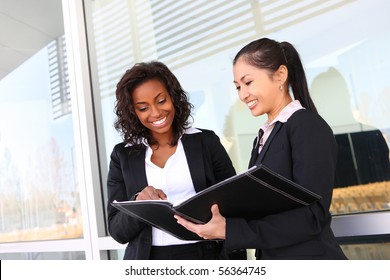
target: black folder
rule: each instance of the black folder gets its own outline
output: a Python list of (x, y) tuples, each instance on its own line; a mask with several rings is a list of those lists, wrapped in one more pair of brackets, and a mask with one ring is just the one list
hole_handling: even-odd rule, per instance
[(222, 215), (227, 218), (236, 217), (241, 217), (249, 220), (255, 219), (300, 207), (307, 206), (321, 198), (321, 196), (312, 192), (274, 172), (262, 164), (251, 168), (242, 173), (236, 175), (218, 183), (200, 192), (183, 202), (177, 205), (172, 205), (168, 200), (143, 200), (125, 201), (119, 202), (115, 201), (111, 204), (121, 211), (173, 235), (180, 239), (187, 240), (201, 240), (201, 238), (178, 224), (173, 215), (177, 214), (193, 222), (201, 224), (206, 223), (211, 219), (211, 205), (217, 204)]

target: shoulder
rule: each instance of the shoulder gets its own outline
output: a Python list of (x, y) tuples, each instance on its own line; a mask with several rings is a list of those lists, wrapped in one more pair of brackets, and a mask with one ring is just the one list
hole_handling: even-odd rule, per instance
[(300, 109), (293, 113), (289, 119), (290, 122), (290, 120), (292, 121), (305, 119), (310, 120), (322, 119), (320, 115), (308, 109)]
[(319, 114), (307, 109), (302, 109), (297, 111), (288, 119), (287, 124), (292, 125), (298, 126), (302, 127), (306, 129), (312, 127), (325, 128), (323, 129), (331, 130), (330, 126), (327, 123)]
[(146, 148), (143, 144), (131, 145), (128, 144), (124, 142), (120, 142), (122, 143), (117, 143), (113, 148), (111, 155), (112, 156), (122, 157), (123, 156), (127, 156), (134, 152), (141, 151), (145, 150)]
[(193, 137), (206, 139), (210, 138), (215, 138), (217, 137), (216, 133), (212, 130), (200, 128), (190, 128), (185, 131), (185, 137)]
[(196, 128), (202, 133), (200, 134), (204, 137), (215, 137), (216, 135), (216, 133), (212, 130), (200, 128)]
[(289, 135), (296, 139), (308, 141), (326, 141), (326, 139), (330, 141), (334, 141), (334, 134), (331, 128), (325, 120), (318, 114), (314, 112), (307, 109), (303, 109), (297, 111), (290, 117), (286, 123), (286, 127)]
[(217, 148), (220, 144), (220, 139), (214, 131), (212, 130), (200, 128), (192, 128), (192, 131), (196, 130), (196, 132), (194, 133), (186, 133), (182, 138), (183, 143), (186, 143), (186, 145), (195, 145), (199, 144), (204, 147), (206, 147), (209, 149)]
[(126, 146), (126, 143), (124, 142), (119, 143), (115, 144), (113, 148), (113, 152), (119, 152), (124, 150)]

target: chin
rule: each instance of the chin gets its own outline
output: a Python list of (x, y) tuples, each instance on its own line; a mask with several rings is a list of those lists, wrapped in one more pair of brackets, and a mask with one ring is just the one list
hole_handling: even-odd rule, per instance
[(251, 114), (255, 117), (262, 115), (262, 114), (254, 110), (251, 110)]

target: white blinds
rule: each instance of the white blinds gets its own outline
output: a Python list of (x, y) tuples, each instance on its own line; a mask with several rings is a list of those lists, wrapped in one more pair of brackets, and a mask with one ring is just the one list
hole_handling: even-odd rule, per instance
[(93, 24), (93, 29), (101, 91), (101, 96), (111, 95), (114, 91), (116, 83), (125, 70), (136, 62), (157, 59), (165, 63), (172, 69), (178, 68), (230, 48), (242, 45), (254, 39), (276, 31), (347, 4), (354, 1), (294, 0), (286, 1), (264, 0), (130, 0), (113, 0), (106, 4), (97, 4), (105, 1), (94, 1)]
[(68, 69), (66, 50), (65, 38), (66, 37), (62, 36), (48, 44), (47, 48), (48, 52), (48, 57), (51, 93), (52, 111), (53, 119), (59, 118), (71, 112), (71, 102), (69, 86)]

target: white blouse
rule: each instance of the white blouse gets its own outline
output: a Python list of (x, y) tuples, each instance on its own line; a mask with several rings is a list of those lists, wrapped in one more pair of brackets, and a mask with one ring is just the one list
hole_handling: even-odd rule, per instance
[[(148, 145), (147, 147), (145, 159), (146, 166), (146, 174), (148, 185), (152, 186), (155, 188), (163, 190), (167, 196), (167, 200), (175, 205), (195, 195), (196, 193), (192, 180), (189, 168), (181, 139), (180, 138), (175, 152), (167, 161), (164, 167), (162, 168), (156, 165), (151, 161), (152, 150)], [(152, 229), (152, 246), (162, 246), (192, 243), (196, 241), (187, 241), (179, 239), (154, 227)], [(186, 131), (186, 134), (202, 132), (199, 130), (193, 128)]]

